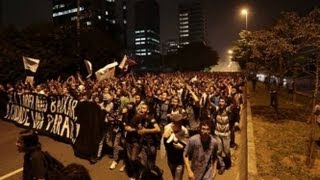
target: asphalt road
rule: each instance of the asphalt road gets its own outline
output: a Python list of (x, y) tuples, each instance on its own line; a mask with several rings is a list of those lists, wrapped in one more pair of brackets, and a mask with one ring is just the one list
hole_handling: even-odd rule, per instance
[[(108, 156), (104, 156), (100, 161), (93, 165), (92, 165), (86, 160), (81, 159), (74, 156), (72, 147), (70, 145), (59, 142), (45, 136), (41, 136), (40, 141), (42, 145), (42, 149), (49, 152), (55, 157), (66, 165), (73, 162), (78, 163), (84, 165), (88, 169), (93, 180), (102, 180), (106, 179), (121, 180), (127, 180), (128, 178), (124, 172), (120, 172), (119, 169), (122, 163), (114, 170), (109, 170), (109, 167), (112, 161)], [(12, 123), (0, 120), (0, 180), (4, 179), (9, 180), (16, 180), (21, 179), (22, 174), (21, 170), (23, 162), (23, 154), (17, 152), (15, 144), (16, 138), (18, 134), (22, 129), (17, 127)], [(159, 150), (157, 158), (157, 165), (164, 170), (164, 179), (168, 180), (172, 179), (168, 168), (166, 162), (166, 157), (162, 157)], [(215, 179), (222, 180), (235, 180), (238, 173), (235, 171), (239, 168), (233, 167), (222, 175), (218, 175)], [(233, 159), (235, 164), (237, 164), (237, 160), (236, 155)], [(6, 178), (3, 177), (11, 173), (14, 174)], [(184, 179), (188, 179), (185, 171), (184, 175)], [(12, 172), (19, 170), (15, 174)]]

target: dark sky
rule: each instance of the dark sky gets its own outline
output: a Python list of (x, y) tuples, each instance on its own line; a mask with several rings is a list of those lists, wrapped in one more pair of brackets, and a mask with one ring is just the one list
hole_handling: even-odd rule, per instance
[[(257, 30), (272, 24), (273, 20), (279, 17), (281, 11), (297, 11), (301, 13), (309, 11), (315, 6), (320, 7), (320, 0), (206, 0), (208, 4), (207, 7), (208, 17), (207, 21), (208, 25), (208, 36), (209, 44), (213, 49), (218, 51), (222, 59), (232, 44), (232, 41), (236, 40), (240, 31), (245, 28), (245, 18), (240, 15), (240, 10), (243, 6), (249, 8), (248, 25), (248, 30)], [(33, 22), (52, 21), (51, 8), (49, 0), (0, 0), (1, 4), (1, 20), (6, 19), (10, 22), (16, 22), (19, 26), (24, 26), (29, 23)], [(178, 1), (186, 1), (184, 0), (158, 0), (160, 7), (160, 23), (161, 41), (163, 42), (168, 39), (173, 38), (178, 39)]]
[(52, 21), (52, 16), (50, 0), (0, 0), (0, 15), (1, 25), (8, 25), (12, 24), (17, 26), (18, 27), (24, 27), (29, 25), (33, 23), (37, 23), (48, 22)]
[[(221, 58), (223, 59), (228, 49), (232, 46), (232, 42), (238, 38), (238, 33), (243, 29), (245, 29), (245, 18), (239, 14), (242, 7), (246, 7), (249, 9), (248, 20), (248, 30), (257, 30), (272, 24), (275, 19), (280, 16), (281, 11), (296, 11), (300, 13), (307, 12), (316, 6), (320, 8), (320, 0), (246, 0), (208, 0), (207, 10), (208, 14), (208, 36), (209, 44), (213, 49), (218, 51)], [(177, 9), (179, 0), (160, 0), (161, 28), (161, 40), (164, 41), (169, 38), (178, 38), (178, 16)]]

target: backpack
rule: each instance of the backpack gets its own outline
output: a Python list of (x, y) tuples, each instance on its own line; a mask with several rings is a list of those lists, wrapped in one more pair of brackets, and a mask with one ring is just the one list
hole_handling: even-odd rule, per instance
[(63, 177), (63, 173), (64, 165), (59, 161), (51, 155), (46, 151), (41, 152), (43, 153), (47, 170), (46, 180), (58, 180), (62, 178)]

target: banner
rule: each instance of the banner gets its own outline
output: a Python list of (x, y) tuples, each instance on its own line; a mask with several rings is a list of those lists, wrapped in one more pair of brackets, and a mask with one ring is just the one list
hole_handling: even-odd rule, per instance
[(36, 72), (39, 65), (40, 60), (28, 57), (23, 56), (23, 61), (25, 70), (29, 70), (34, 73)]
[(26, 94), (10, 93), (8, 95), (9, 99), (6, 110), (6, 114), (4, 119), (12, 121), (16, 124), (25, 128), (33, 129), (45, 134), (49, 134), (53, 137), (68, 143), (74, 143), (79, 132), (80, 128), (80, 124), (77, 124), (76, 122), (78, 118), (75, 111), (78, 101), (66, 96), (46, 96), (38, 94)]
[(64, 142), (69, 144), (73, 144), (75, 155), (82, 158), (88, 159), (96, 154), (100, 142), (104, 134), (104, 125), (105, 112), (101, 110), (100, 106), (93, 102), (80, 102), (68, 96), (62, 96), (56, 95), (46, 96), (44, 95), (31, 93), (27, 94), (19, 94), (14, 92), (0, 97), (0, 105), (7, 103), (6, 108), (6, 112), (4, 116), (5, 120), (15, 123), (17, 126), (38, 131), (40, 134), (44, 134), (51, 137), (56, 140)]
[(129, 58), (125, 55), (124, 56), (119, 66), (119, 68), (123, 70), (124, 72), (128, 71), (129, 66), (132, 66), (137, 64), (134, 60)]
[(116, 62), (112, 62), (114, 63), (109, 64), (95, 72), (96, 77), (98, 81), (101, 81), (105, 79), (114, 77), (115, 71), (115, 67), (119, 64)]
[(125, 54), (124, 56), (120, 64), (119, 63), (119, 68), (122, 69), (125, 67), (127, 59), (127, 57)]
[(26, 76), (25, 83), (26, 84), (28, 84), (33, 85), (34, 83), (33, 84), (34, 80), (34, 76)]

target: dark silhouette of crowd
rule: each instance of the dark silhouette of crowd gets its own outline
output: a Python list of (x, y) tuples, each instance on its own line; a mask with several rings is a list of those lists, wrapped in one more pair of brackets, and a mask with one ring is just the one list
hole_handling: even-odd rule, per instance
[(50, 80), (46, 82), (33, 85), (21, 83), (0, 85), (0, 92), (36, 93), (46, 95), (60, 95), (69, 96), (80, 101), (90, 101), (98, 104), (106, 112), (105, 123), (105, 134), (101, 140), (99, 146), (98, 153), (89, 160), (93, 165), (107, 153), (113, 160), (109, 166), (112, 171), (123, 161), (120, 171), (125, 171), (130, 179), (141, 179), (151, 170), (157, 170), (159, 174), (162, 170), (156, 167), (156, 159), (159, 149), (166, 152), (168, 166), (172, 175), (173, 179), (182, 179), (185, 168), (189, 179), (212, 179), (216, 173), (223, 174), (225, 170), (231, 167), (231, 157), (230, 148), (238, 149), (238, 145), (235, 141), (235, 132), (239, 130), (240, 114), (243, 101), (242, 97), (245, 81), (243, 74), (239, 73), (210, 73), (199, 72), (155, 74), (148, 74), (137, 76), (130, 74), (124, 76), (107, 79), (100, 81), (88, 79), (84, 80), (78, 75), (72, 76), (65, 80)]

